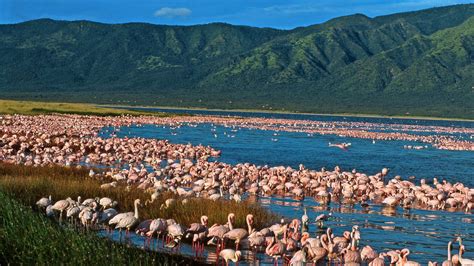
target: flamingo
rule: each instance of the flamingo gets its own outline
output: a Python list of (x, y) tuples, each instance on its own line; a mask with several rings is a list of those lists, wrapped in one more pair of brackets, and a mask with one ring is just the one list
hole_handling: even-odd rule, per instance
[(459, 251), (459, 261), (462, 266), (466, 265), (470, 266), (474, 265), (474, 260), (468, 259), (466, 259), (462, 258), (462, 254), (463, 254), (465, 250), (465, 246), (463, 245), (461, 245)]
[(302, 232), (307, 232), (308, 230), (309, 217), (308, 217), (306, 208), (304, 208), (304, 214), (303, 214), (301, 219), (302, 223)]
[(97, 197), (95, 198), (89, 198), (83, 201), (82, 204), (84, 206), (92, 206), (90, 205), (94, 202), (98, 203), (99, 202), (99, 198)]
[(50, 205), (47, 206), (45, 210), (46, 216), (49, 217), (54, 217), (54, 212), (52, 208), (54, 206), (50, 204)]
[(366, 245), (368, 246), (363, 247), (360, 253), (361, 255), (362, 261), (365, 261), (370, 262), (379, 257), (379, 256), (375, 250), (370, 246)]
[(87, 229), (88, 229), (90, 224), (91, 224), (94, 214), (94, 211), (97, 206), (95, 202), (93, 205), (92, 203), (92, 207), (86, 207), (80, 211), (79, 215), (78, 215), (81, 222), (86, 228)]
[(385, 198), (382, 203), (389, 207), (393, 207), (397, 206), (399, 201), (396, 197), (392, 196), (388, 196), (390, 197)]
[(284, 256), (285, 250), (285, 245), (282, 243), (274, 236), (268, 245), (265, 250), (266, 255), (267, 255), (273, 258), (274, 260), (274, 264), (278, 266), (278, 262), (279, 258)]
[(224, 249), (219, 252), (219, 257), (222, 257), (225, 261), (226, 265), (228, 265), (228, 261), (230, 260), (236, 263), (236, 265), (241, 256), (241, 252), (230, 249)]
[(210, 239), (207, 244), (209, 245), (218, 243), (217, 244), (217, 248), (221, 247), (218, 245), (222, 244), (223, 246), (223, 238), (226, 233), (233, 229), (233, 222), (235, 219), (235, 214), (233, 213), (229, 213), (227, 219), (227, 224), (223, 225), (214, 224), (214, 225), (210, 227), (208, 231), (208, 236), (212, 239)]
[(51, 195), (50, 194), (48, 198), (44, 197), (37, 201), (36, 203), (37, 207), (41, 209), (45, 209), (48, 205), (50, 205), (52, 201), (51, 199)]
[(306, 245), (310, 245), (312, 247), (319, 247), (321, 243), (320, 242), (319, 236), (318, 236), (315, 238), (311, 238), (309, 233), (308, 232), (304, 232), (302, 235), (301, 239), (300, 241), (302, 246)]
[[(99, 213), (96, 219), (96, 223), (101, 224), (107, 224), (109, 221), (111, 219), (116, 215), (118, 214), (117, 210), (116, 210), (113, 208), (109, 208)], [(109, 228), (107, 225), (107, 230), (109, 230)]]
[(192, 248), (197, 250), (197, 252), (202, 249), (204, 248), (202, 247), (201, 249), (201, 244), (199, 240), (200, 239), (199, 235), (203, 234), (202, 239), (206, 236), (208, 229), (207, 227), (208, 223), (208, 217), (203, 215), (200, 219), (201, 223), (192, 223), (186, 231), (186, 238), (188, 238), (192, 235), (194, 235), (193, 237)]
[(180, 224), (175, 223), (173, 224), (168, 225), (167, 229), (168, 233), (168, 237), (172, 240), (166, 245), (166, 247), (170, 248), (174, 249), (172, 248), (178, 247), (179, 249), (179, 244), (183, 236), (184, 236), (185, 230)]
[(245, 230), (247, 229), (239, 228), (233, 229), (223, 235), (223, 238), (226, 239), (234, 240), (236, 245), (236, 250), (238, 250), (240, 241), (248, 236), (250, 230), (251, 231), (252, 231), (253, 215), (249, 214), (246, 217), (246, 221), (248, 228), (249, 231)]
[(385, 266), (385, 259), (384, 259), (386, 255), (385, 253), (380, 253), (377, 258), (376, 258), (370, 262), (369, 262), (368, 266)]
[(265, 234), (264, 236), (261, 232), (255, 231), (249, 235), (248, 238), (250, 248), (253, 250), (255, 257), (257, 252), (257, 247), (260, 247), (265, 245)]
[(117, 203), (116, 201), (111, 201), (113, 200), (107, 197), (104, 197), (99, 200), (99, 206), (100, 204), (103, 210), (104, 208), (104, 210), (108, 208), (109, 207), (114, 207), (118, 204)]
[(386, 176), (388, 174), (389, 170), (389, 169), (384, 167), (381, 171), (382, 176)]
[(74, 218), (78, 216), (81, 211), (80, 207), (75, 204), (74, 204), (67, 209), (66, 214), (66, 218), (70, 218), (72, 223), (73, 221), (74, 223)]
[(470, 265), (468, 266), (474, 265), (474, 260), (466, 259), (462, 258), (462, 254), (464, 253), (465, 249), (464, 244), (463, 246), (461, 237), (457, 237), (457, 241), (458, 241), (460, 246), (459, 251), (458, 258), (460, 265)]
[(307, 254), (306, 249), (308, 248), (304, 247), (303, 248), (295, 253), (291, 259), (289, 263), (290, 266), (301, 266), (306, 265), (306, 256)]
[[(342, 237), (334, 237), (333, 236), (332, 241), (334, 244), (334, 249), (335, 249), (337, 253), (348, 247), (350, 243), (351, 239), (351, 232), (347, 231), (345, 231)], [(327, 232), (328, 236), (331, 236), (332, 234), (332, 229), (328, 227)]]
[(135, 231), (137, 235), (141, 235), (142, 236), (146, 235), (146, 234), (150, 229), (151, 222), (153, 221), (152, 219), (148, 219), (141, 222), (136, 226)]
[(157, 191), (156, 191), (150, 195), (150, 200), (146, 200), (145, 202), (145, 206), (148, 206), (148, 204), (152, 204), (155, 200), (157, 200), (159, 196), (159, 192)]
[(316, 217), (315, 220), (319, 228), (322, 228), (324, 225), (324, 221), (326, 221), (330, 218), (332, 217), (332, 213), (331, 212), (326, 215), (327, 214), (321, 214)]
[(161, 218), (157, 218), (159, 219), (154, 219), (150, 224), (150, 230), (145, 234), (149, 237), (152, 237), (154, 233), (157, 233), (158, 236), (165, 231), (166, 231), (168, 225), (167, 224), (166, 220)]
[(52, 209), (52, 210), (59, 211), (60, 214), (59, 221), (62, 221), (62, 216), (64, 211), (69, 207), (70, 203), (71, 202), (67, 199), (65, 200), (60, 200), (53, 204)]
[(308, 253), (310, 257), (313, 262), (313, 264), (317, 264), (320, 260), (326, 257), (329, 253), (330, 251), (332, 254), (332, 247), (329, 247), (327, 243), (328, 239), (327, 235), (323, 235), (320, 242), (322, 246), (323, 247), (317, 246), (312, 247), (309, 243), (305, 245), (308, 249)]
[(403, 249), (402, 249), (399, 255), (401, 257), (402, 265), (403, 266), (421, 266), (421, 264), (417, 262), (413, 261), (408, 261), (408, 255), (410, 254), (410, 250), (406, 248), (405, 248)]
[(350, 263), (360, 264), (362, 260), (361, 257), (361, 255), (358, 250), (357, 246), (356, 242), (357, 244), (356, 238), (354, 237), (355, 231), (351, 232), (351, 243), (349, 247), (343, 250), (344, 258), (344, 262), (345, 264)]
[(442, 266), (452, 266), (453, 264), (451, 254), (452, 245), (452, 241), (450, 241), (448, 242), (447, 255), (447, 260), (445, 260), (442, 264)]
[(175, 204), (176, 200), (177, 199), (170, 198), (166, 200), (165, 203), (160, 206), (160, 210), (167, 209), (172, 205)]
[[(126, 228), (126, 234), (128, 234), (130, 230), (131, 229), (138, 224), (139, 220), (138, 206), (141, 204), (140, 199), (136, 199), (134, 202), (134, 211), (133, 215), (130, 215), (130, 212), (126, 213), (124, 213), (123, 217), (120, 217), (120, 218), (116, 224), (115, 228), (120, 229), (120, 233), (122, 228)], [(109, 221), (109, 225), (117, 216), (121, 215), (119, 214), (113, 218)]]

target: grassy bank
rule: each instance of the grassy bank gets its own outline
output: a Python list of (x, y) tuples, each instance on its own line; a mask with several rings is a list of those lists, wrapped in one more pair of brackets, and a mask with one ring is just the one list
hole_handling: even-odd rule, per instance
[[(101, 181), (88, 176), (88, 170), (55, 166), (49, 167), (33, 167), (0, 163), (0, 265), (11, 263), (16, 264), (96, 264), (101, 261), (107, 260), (107, 264), (128, 265), (148, 265), (152, 264), (167, 265), (196, 265), (187, 258), (165, 254), (149, 253), (139, 249), (132, 248), (103, 239), (91, 233), (82, 234), (70, 229), (65, 229), (43, 215), (32, 210), (36, 201), (41, 197), (51, 195), (54, 201), (68, 197), (75, 198), (80, 195), (82, 199), (107, 196), (119, 202), (118, 211), (131, 211), (134, 199), (139, 198), (144, 202), (151, 196), (142, 190), (132, 189), (128, 191), (122, 186), (108, 190), (100, 189)], [(173, 218), (179, 223), (187, 225), (193, 222), (198, 222), (201, 215), (208, 215), (210, 224), (217, 223), (224, 223), (228, 213), (233, 212), (237, 215), (236, 226), (245, 227), (245, 215), (249, 213), (255, 214), (256, 227), (267, 225), (277, 220), (275, 216), (258, 205), (247, 201), (239, 203), (228, 201), (212, 201), (204, 199), (189, 199), (188, 203), (184, 205), (179, 201), (166, 210), (160, 210), (160, 206), (166, 199), (177, 196), (170, 193), (164, 193), (159, 196), (157, 201), (139, 209), (140, 219), (159, 218)]]
[(149, 252), (129, 247), (98, 237), (92, 233), (80, 234), (72, 230), (63, 228), (50, 220), (19, 203), (0, 190), (0, 265), (60, 265), (95, 265), (99, 264), (122, 265), (196, 265), (192, 260), (182, 257)]
[(170, 114), (144, 111), (135, 111), (103, 107), (99, 107), (92, 104), (68, 103), (41, 102), (29, 101), (0, 100), (0, 114), (22, 114), (31, 115), (52, 114), (56, 113), (63, 114), (92, 115), (105, 116), (134, 115), (143, 115), (166, 116), (170, 116)]
[[(54, 201), (69, 197), (76, 198), (81, 195), (82, 199), (106, 196), (118, 201), (118, 211), (133, 211), (133, 201), (138, 198), (144, 203), (151, 195), (143, 190), (131, 188), (128, 192), (123, 185), (109, 190), (100, 189), (101, 181), (88, 177), (88, 170), (62, 167), (33, 167), (5, 164), (0, 163), (0, 187), (26, 206), (33, 206), (38, 199), (51, 194)], [(227, 200), (212, 201), (200, 198), (189, 198), (187, 204), (183, 205), (180, 200), (168, 209), (159, 209), (167, 198), (177, 198), (173, 193), (161, 193), (155, 202), (139, 209), (140, 219), (165, 218), (173, 218), (179, 223), (186, 225), (199, 221), (201, 215), (208, 215), (210, 224), (225, 223), (227, 214), (232, 212), (236, 214), (236, 226), (246, 228), (245, 216), (250, 213), (255, 215), (255, 225), (259, 228), (278, 220), (276, 216), (257, 204), (247, 201), (239, 203)]]

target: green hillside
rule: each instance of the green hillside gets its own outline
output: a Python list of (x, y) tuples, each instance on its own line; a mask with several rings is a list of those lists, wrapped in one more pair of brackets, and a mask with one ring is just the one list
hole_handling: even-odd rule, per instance
[(0, 25), (0, 95), (4, 98), (126, 104), (156, 105), (217, 108), (244, 108), (327, 113), (367, 113), (393, 115), (422, 115), (448, 117), (474, 118), (474, 4), (436, 8), (372, 18), (359, 14), (337, 18), (321, 24), (289, 30), (236, 26), (220, 23), (192, 26), (167, 26), (136, 23), (110, 25), (86, 21), (57, 21), (45, 19), (10, 25)]

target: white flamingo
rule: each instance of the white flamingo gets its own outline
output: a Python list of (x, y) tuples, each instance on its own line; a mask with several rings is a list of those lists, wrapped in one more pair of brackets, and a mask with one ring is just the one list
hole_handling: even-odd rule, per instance
[(232, 249), (224, 249), (219, 252), (219, 257), (222, 257), (225, 261), (226, 265), (228, 265), (229, 260), (230, 260), (236, 263), (238, 262), (241, 256), (241, 252), (240, 251), (236, 251)]

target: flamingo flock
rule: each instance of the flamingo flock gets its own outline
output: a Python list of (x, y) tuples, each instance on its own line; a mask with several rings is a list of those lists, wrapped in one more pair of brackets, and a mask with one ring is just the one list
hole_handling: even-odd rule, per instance
[[(384, 167), (379, 173), (371, 174), (361, 173), (356, 170), (344, 171), (339, 166), (330, 171), (324, 168), (319, 170), (309, 169), (302, 165), (295, 169), (290, 167), (259, 165), (249, 163), (229, 164), (208, 159), (220, 156), (221, 152), (208, 146), (185, 144), (174, 144), (164, 140), (133, 137), (118, 138), (118, 132), (132, 126), (139, 127), (144, 124), (177, 128), (185, 124), (209, 123), (231, 127), (233, 131), (241, 128), (337, 135), (347, 137), (383, 140), (406, 140), (430, 143), (434, 148), (452, 150), (474, 150), (474, 142), (445, 135), (417, 135), (411, 132), (429, 132), (474, 134), (474, 130), (467, 128), (435, 127), (407, 125), (382, 125), (358, 122), (329, 122), (258, 118), (206, 117), (200, 116), (163, 118), (144, 116), (101, 117), (73, 115), (49, 115), (35, 116), (8, 115), (0, 117), (0, 161), (8, 163), (42, 166), (55, 164), (70, 167), (88, 167), (101, 166), (90, 170), (89, 177), (107, 181), (99, 187), (106, 190), (120, 186), (129, 189), (132, 185), (151, 196), (144, 204), (152, 204), (160, 193), (170, 191), (182, 198), (201, 197), (213, 200), (224, 199), (240, 202), (249, 195), (262, 196), (280, 195), (301, 201), (306, 197), (312, 197), (324, 207), (332, 203), (348, 203), (366, 206), (370, 203), (384, 205), (388, 208), (427, 209), (471, 212), (474, 202), (474, 190), (459, 182), (453, 183), (439, 179), (404, 180), (399, 175), (388, 179), (389, 169)], [(202, 255), (205, 245), (214, 245), (226, 262), (240, 260), (243, 248), (256, 251), (264, 250), (268, 256), (298, 265), (298, 261), (309, 261), (315, 263), (325, 260), (359, 264), (358, 256), (375, 265), (389, 256), (394, 265), (410, 265), (408, 249), (390, 252), (378, 253), (369, 246), (359, 250), (360, 232), (356, 227), (340, 236), (334, 236), (330, 228), (324, 235), (311, 237), (307, 231), (309, 218), (307, 214), (301, 219), (287, 223), (283, 221), (272, 226), (258, 231), (253, 227), (253, 215), (246, 216), (247, 228), (234, 228), (235, 215), (230, 214), (225, 224), (215, 224), (209, 227), (205, 215), (200, 221), (188, 226), (181, 225), (170, 219), (161, 218), (141, 221), (138, 211), (142, 203), (136, 200), (134, 211), (119, 213), (115, 208), (118, 204), (110, 199), (64, 199), (53, 203), (49, 196), (38, 200), (37, 206), (49, 216), (58, 216), (59, 221), (67, 220), (81, 224), (86, 228), (97, 225), (126, 231), (126, 238), (132, 230), (141, 235), (162, 237), (167, 248), (178, 249), (182, 240), (191, 241), (197, 255)], [(315, 221), (320, 228), (324, 228), (324, 221), (331, 218), (331, 214), (321, 214)], [(160, 208), (169, 208), (175, 199), (169, 199)], [(458, 257), (461, 258), (464, 248), (460, 240)], [(412, 133), (390, 132), (395, 129)]]
[[(415, 261), (409, 260), (410, 250), (405, 248), (383, 252), (378, 252), (369, 245), (360, 248), (362, 234), (358, 226), (354, 225), (350, 231), (344, 231), (341, 236), (334, 235), (333, 230), (329, 227), (312, 237), (303, 225), (305, 219), (309, 218), (306, 213), (299, 219), (293, 219), (289, 223), (284, 220), (269, 227), (258, 229), (254, 227), (254, 217), (251, 213), (246, 216), (247, 228), (234, 228), (235, 214), (229, 212), (226, 223), (209, 226), (207, 216), (201, 216), (200, 221), (186, 226), (178, 224), (175, 220), (162, 218), (141, 220), (139, 214), (141, 203), (139, 199), (135, 200), (133, 211), (120, 213), (113, 208), (118, 204), (109, 198), (92, 198), (81, 201), (80, 196), (76, 201), (70, 198), (53, 202), (50, 197), (45, 197), (38, 200), (36, 204), (38, 208), (46, 212), (49, 206), (53, 206), (53, 217), (57, 217), (61, 221), (62, 213), (78, 208), (77, 212), (68, 217), (70, 222), (79, 221), (86, 229), (95, 226), (101, 226), (111, 230), (118, 230), (122, 238), (122, 230), (126, 231), (125, 238), (130, 238), (130, 231), (145, 238), (145, 243), (151, 243), (156, 235), (157, 240), (161, 238), (164, 248), (179, 252), (182, 241), (190, 242), (196, 258), (202, 258), (206, 249), (210, 251), (215, 249), (217, 256), (217, 264), (220, 260), (227, 265), (231, 261), (236, 263), (242, 259), (244, 254), (251, 252), (254, 256), (245, 260), (255, 261), (256, 253), (262, 253), (274, 261), (274, 265), (278, 265), (280, 260), (285, 265), (305, 265), (309, 263), (314, 265), (325, 262), (336, 264), (351, 265), (360, 265), (364, 264), (372, 266), (391, 265), (422, 265)], [(447, 258), (441, 265), (473, 265), (474, 261), (461, 256), (466, 252), (460, 236), (447, 243)], [(456, 241), (459, 245), (459, 252), (452, 257), (452, 247)], [(437, 262), (429, 261), (430, 265), (438, 265)]]
[(99, 172), (90, 171), (89, 176), (111, 180), (101, 185), (103, 189), (113, 188), (119, 183), (134, 185), (141, 189), (154, 192), (169, 190), (181, 196), (194, 196), (214, 199), (225, 198), (240, 201), (247, 195), (282, 195), (301, 200), (309, 196), (326, 205), (332, 202), (349, 202), (364, 205), (370, 202), (383, 204), (392, 207), (400, 206), (407, 208), (471, 211), (474, 203), (474, 189), (467, 187), (461, 183), (451, 183), (446, 180), (420, 180), (418, 184), (411, 180), (404, 180), (399, 176), (386, 180), (388, 169), (384, 167), (379, 174), (370, 175), (356, 171), (343, 171), (338, 167), (331, 171), (323, 168), (319, 171), (305, 168), (302, 164), (298, 169), (282, 166), (273, 167), (244, 163), (234, 165), (221, 162), (209, 161), (209, 157), (218, 157), (221, 152), (208, 146), (185, 144), (173, 144), (165, 140), (138, 138), (103, 138), (97, 135), (100, 129), (108, 126), (131, 125), (139, 118), (128, 117), (116, 118), (66, 115), (62, 116), (5, 116), (1, 121), (0, 132), (4, 134), (0, 139), (0, 160), (4, 162), (29, 165), (45, 165), (56, 164), (66, 166), (106, 166)]

